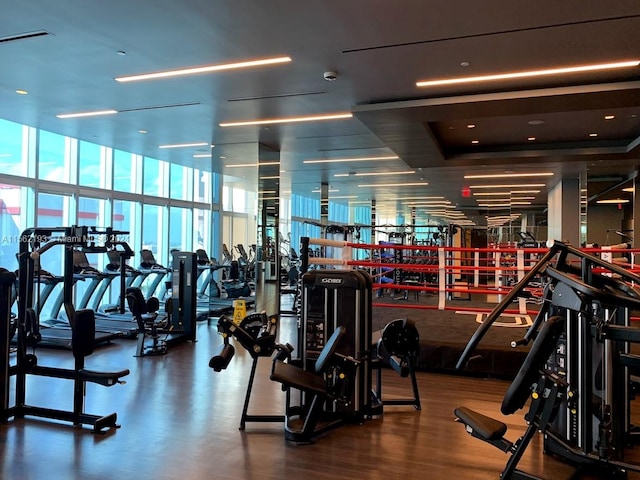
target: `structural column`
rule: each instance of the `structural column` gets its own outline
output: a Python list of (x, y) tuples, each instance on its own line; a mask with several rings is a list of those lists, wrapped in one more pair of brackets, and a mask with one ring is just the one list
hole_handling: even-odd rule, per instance
[(563, 179), (550, 190), (548, 196), (548, 240), (553, 241), (557, 240), (566, 242), (576, 247), (580, 247), (580, 185), (579, 178)]
[(633, 185), (634, 191), (633, 196), (632, 215), (632, 219), (631, 226), (632, 232), (627, 232), (628, 235), (633, 238), (632, 248), (639, 248), (640, 244), (640, 233), (635, 233), (640, 231), (640, 175), (635, 175), (633, 179)]

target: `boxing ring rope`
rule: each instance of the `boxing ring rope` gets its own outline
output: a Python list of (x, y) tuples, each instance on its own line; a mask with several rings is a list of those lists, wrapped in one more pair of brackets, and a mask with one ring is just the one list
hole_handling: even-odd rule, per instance
[[(464, 307), (447, 305), (447, 300), (460, 300), (462, 296), (481, 295), (495, 296), (497, 304), (503, 295), (508, 294), (513, 288), (548, 250), (547, 248), (472, 248), (356, 243), (340, 240), (302, 237), (301, 242), (302, 274), (311, 266), (326, 268), (365, 269), (369, 271), (374, 281), (374, 292), (403, 291), (405, 301), (413, 291), (417, 302), (419, 293), (437, 295), (437, 305), (413, 304), (402, 304), (403, 308), (437, 309), (441, 310), (452, 309), (463, 311)], [(634, 273), (640, 273), (640, 265), (635, 264), (635, 255), (639, 250), (604, 247), (581, 249), (593, 255), (597, 255)], [(354, 260), (353, 255), (355, 249), (369, 250), (369, 258), (375, 258), (374, 252), (379, 250), (388, 251), (400, 249), (408, 254), (401, 257), (409, 261), (400, 263), (392, 261), (395, 255), (385, 262), (381, 257), (377, 260)], [(419, 281), (412, 279), (405, 282), (384, 283), (383, 279), (396, 270), (400, 270), (404, 274), (418, 275)], [(518, 298), (518, 308), (505, 313), (525, 314), (536, 312), (527, 310), (527, 298)], [(542, 298), (542, 287), (526, 289), (533, 299)], [(398, 303), (385, 303), (378, 298), (373, 301), (375, 306), (399, 307)], [(310, 255), (310, 246), (321, 246), (321, 256)], [(614, 258), (618, 253), (631, 257), (622, 263), (619, 258)], [(468, 311), (479, 311), (477, 307)]]

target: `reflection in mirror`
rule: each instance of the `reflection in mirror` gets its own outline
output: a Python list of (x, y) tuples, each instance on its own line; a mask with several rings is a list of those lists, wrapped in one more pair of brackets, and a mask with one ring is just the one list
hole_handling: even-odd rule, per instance
[(256, 277), (258, 284), (256, 290), (262, 293), (256, 300), (256, 311), (265, 310), (271, 313), (280, 313), (280, 277), (279, 212), (280, 168), (280, 152), (265, 145), (259, 143), (258, 156), (258, 207), (257, 216), (258, 230), (257, 249), (261, 254), (257, 263), (258, 270)]

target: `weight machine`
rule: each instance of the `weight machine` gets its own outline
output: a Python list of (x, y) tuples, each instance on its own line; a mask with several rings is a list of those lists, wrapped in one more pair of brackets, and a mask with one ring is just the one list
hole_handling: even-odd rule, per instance
[[(507, 425), (462, 407), (456, 410), (456, 415), (472, 435), (512, 454), (500, 478), (537, 478), (517, 469), (517, 463), (537, 429), (543, 433), (545, 450), (575, 465), (578, 470), (600, 475), (594, 478), (625, 479), (628, 471), (640, 472), (640, 465), (627, 461), (628, 446), (637, 434), (631, 420), (631, 373), (640, 369), (640, 356), (631, 352), (631, 344), (640, 342), (640, 330), (630, 326), (630, 311), (640, 309), (640, 277), (616, 265), (557, 241), (542, 258), (504, 298), (474, 333), (458, 362), (458, 368), (464, 368), (474, 349), (497, 318), (538, 274), (545, 279), (545, 300), (534, 322), (522, 340), (513, 343), (514, 348), (534, 341), (529, 354), (503, 402), (503, 414), (511, 414), (523, 407), (529, 395), (533, 402), (526, 417), (531, 427), (515, 444), (504, 439)], [(552, 328), (559, 331), (559, 335), (547, 333)]]
[[(10, 359), (11, 288), (16, 280), (15, 274), (2, 269), (0, 273), (0, 420), (5, 422), (12, 418), (33, 416), (72, 422), (74, 426), (91, 425), (95, 434), (118, 426), (116, 413), (101, 416), (84, 412), (84, 399), (87, 383), (94, 383), (106, 386), (125, 383), (122, 379), (130, 373), (128, 369), (114, 372), (101, 372), (85, 369), (85, 359), (93, 353), (95, 334), (95, 313), (88, 309), (76, 310), (73, 303), (73, 252), (75, 248), (102, 248), (94, 242), (95, 230), (90, 230), (86, 227), (63, 227), (65, 228), (26, 229), (20, 237), (18, 302), (16, 358), (14, 365)], [(64, 286), (63, 290), (64, 306), (71, 329), (71, 347), (75, 361), (74, 368), (69, 369), (39, 365), (35, 349), (41, 339), (39, 328), (38, 313), (34, 308), (34, 275), (39, 257), (54, 246), (64, 246)], [(28, 405), (26, 401), (27, 379), (30, 375), (73, 380), (73, 410), (69, 411)], [(28, 348), (32, 348), (34, 353), (28, 353)]]
[(274, 356), (283, 360), (290, 359), (290, 355), (293, 350), (293, 346), (277, 344), (278, 319), (277, 315), (268, 315), (263, 312), (249, 315), (239, 321), (235, 321), (223, 315), (218, 321), (218, 331), (223, 336), (224, 342), (210, 360), (209, 365), (216, 373), (226, 369), (235, 353), (235, 349), (229, 340), (232, 336), (249, 353), (253, 360), (245, 397), (239, 429), (244, 430), (247, 422), (283, 422), (286, 418), (282, 415), (248, 414), (251, 394), (258, 362), (260, 358), (270, 357)]

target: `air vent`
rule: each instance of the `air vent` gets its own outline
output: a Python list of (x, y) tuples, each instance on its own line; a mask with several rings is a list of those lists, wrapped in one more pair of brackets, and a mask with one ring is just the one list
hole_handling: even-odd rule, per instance
[(228, 102), (248, 101), (257, 100), (271, 99), (291, 97), (295, 97), (315, 95), (326, 94), (326, 91), (313, 91), (311, 92), (290, 93), (286, 94), (279, 94), (260, 96), (244, 97), (240, 97), (227, 99)]
[(51, 35), (50, 33), (44, 30), (38, 30), (36, 31), (28, 32), (0, 37), (0, 43), (12, 42), (15, 41), (24, 40), (32, 38)]
[(163, 109), (182, 107), (193, 106), (200, 105), (200, 102), (193, 102), (189, 103), (173, 104), (164, 105), (148, 106), (140, 107), (125, 109), (120, 109), (118, 113), (131, 112), (150, 110)]

